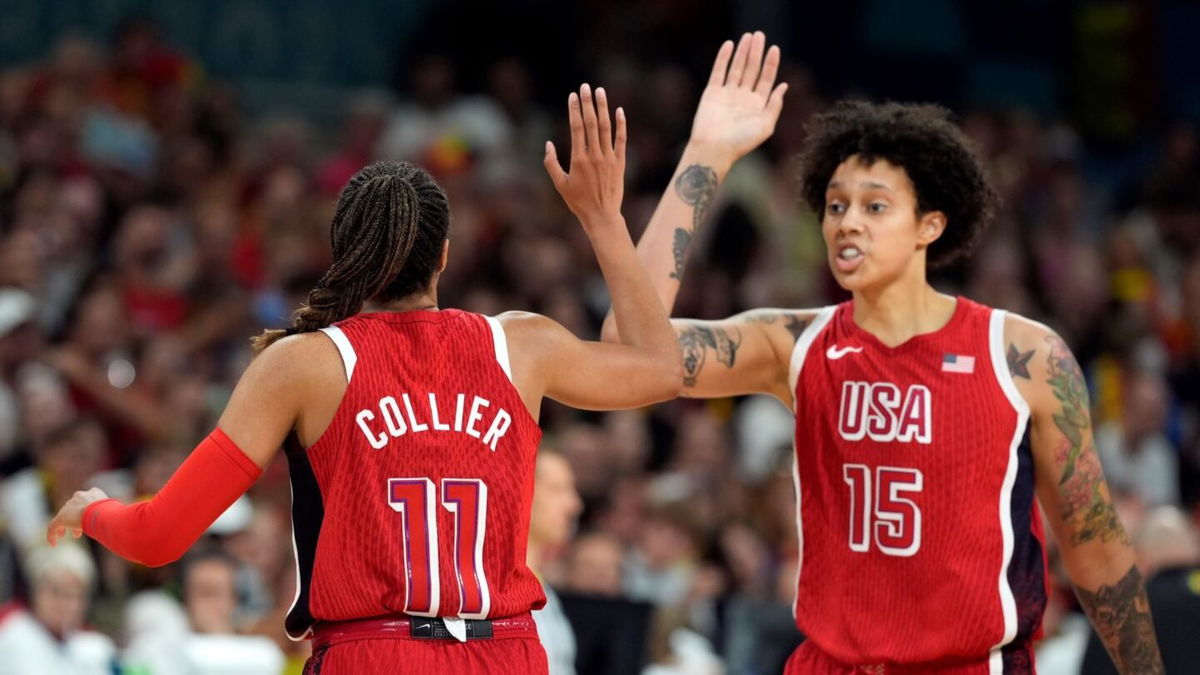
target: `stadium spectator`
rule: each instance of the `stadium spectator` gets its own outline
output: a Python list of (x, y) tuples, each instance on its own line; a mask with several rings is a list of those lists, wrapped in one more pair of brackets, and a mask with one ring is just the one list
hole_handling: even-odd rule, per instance
[(89, 480), (102, 468), (107, 450), (102, 428), (91, 418), (74, 418), (52, 431), (33, 449), (37, 465), (22, 470), (6, 480), (0, 490), (0, 518), (7, 522), (10, 536), (20, 549), (31, 552), (44, 542), (44, 531), (52, 516), (48, 505), (67, 499), (78, 490), (87, 489)]
[(1149, 506), (1178, 505), (1179, 499), (1178, 454), (1163, 432), (1169, 403), (1166, 385), (1161, 376), (1147, 372), (1134, 373), (1127, 385), (1126, 403), (1121, 422), (1111, 421), (1097, 429), (1095, 443), (1105, 474), (1114, 490), (1132, 493)]
[(574, 478), (569, 465), (561, 455), (542, 449), (537, 458), (527, 557), (528, 565), (540, 578), (547, 598), (545, 608), (532, 612), (550, 664), (550, 675), (575, 675), (575, 636), (557, 594), (547, 581), (545, 574), (570, 539), (576, 519), (582, 507), (582, 503), (574, 487)]
[(30, 551), (27, 565), (32, 583), (31, 607), (27, 610), (18, 605), (7, 605), (0, 613), (0, 673), (68, 673), (82, 675), (101, 675), (114, 672), (116, 651), (112, 640), (104, 634), (85, 629), (85, 619), (96, 573), (89, 555), (80, 545), (69, 543), (53, 549), (43, 546)]
[[(1183, 512), (1173, 506), (1161, 506), (1150, 511), (1134, 533), (1133, 541), (1138, 553), (1138, 564), (1147, 578), (1146, 587), (1166, 673), (1187, 672), (1200, 662), (1200, 644), (1196, 639), (1196, 627), (1200, 625), (1200, 533)], [(1081, 671), (1084, 675), (1105, 675), (1116, 672), (1093, 632), (1088, 641)]]

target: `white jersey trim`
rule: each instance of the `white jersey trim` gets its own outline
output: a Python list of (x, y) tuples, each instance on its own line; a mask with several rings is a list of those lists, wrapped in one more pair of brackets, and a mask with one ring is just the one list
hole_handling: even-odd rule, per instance
[[(299, 563), (298, 548), (295, 533), (295, 523), (293, 518), (290, 530), (293, 553), (293, 557), (296, 574), (296, 585), (294, 597), (286, 616), (290, 616), (295, 610), (299, 601), (304, 583), (301, 574)], [(294, 642), (299, 642), (305, 640), (313, 632), (311, 623), (300, 635), (294, 635), (285, 629), (285, 634), (288, 639)], [(294, 503), (294, 490), (290, 477), (289, 479), (289, 489), (290, 501)]]
[(335, 326), (328, 326), (318, 330), (324, 333), (333, 341), (341, 356), (343, 363), (347, 381), (349, 383), (357, 362), (357, 356), (353, 347), (344, 332), (339, 328)]
[(1025, 433), (1030, 415), (1029, 405), (1020, 394), (1009, 370), (1003, 344), (1006, 315), (1004, 310), (992, 310), (989, 322), (989, 349), (994, 375), (1009, 402), (1017, 413), (1018, 418), (1009, 447), (1008, 463), (1000, 494), (999, 509), (1003, 547), (1002, 563), (999, 574), (998, 587), (1004, 623), (1004, 631), (1001, 640), (995, 645), (990, 660), (990, 670), (994, 673), (1002, 671), (1002, 657), (999, 650), (1015, 638), (1017, 627), (1017, 612), (1014, 594), (1007, 578), (1014, 548), (1014, 537), (1011, 507), (1012, 492), (1019, 463), (1018, 448)]
[[(836, 310), (837, 306), (828, 306), (821, 309), (816, 316), (800, 335), (793, 349), (789, 365), (789, 384), (793, 397), (793, 414), (795, 414), (797, 397), (796, 389), (800, 372), (809, 350), (816, 337), (826, 326)], [(801, 481), (798, 465), (798, 448), (796, 448), (793, 433), (793, 463), (792, 470), (796, 504), (796, 521), (798, 549), (796, 577), (794, 587), (796, 591), (792, 609), (793, 618), (797, 617), (798, 609), (799, 589), (804, 557), (804, 543), (802, 513)]]
[(797, 451), (793, 443), (793, 461), (792, 472), (796, 503), (796, 522), (798, 542), (798, 548), (796, 576), (794, 586), (795, 592), (792, 610), (793, 619), (797, 618), (798, 614), (799, 586), (803, 563), (804, 542), (802, 521), (801, 486), (798, 465)]
[(511, 383), (513, 378), (509, 359), (509, 354), (506, 337), (503, 327), (498, 320), (493, 317), (484, 316), (492, 332), (496, 359)]
[[(836, 305), (822, 308), (801, 334), (793, 349), (789, 365), (789, 386), (794, 398), (800, 372), (808, 352), (816, 338), (830, 320), (837, 309)], [(793, 404), (793, 413), (796, 408)]]
[(1003, 657), (1002, 652), (998, 649), (994, 649), (990, 652), (989, 659), (989, 675), (1003, 675)]

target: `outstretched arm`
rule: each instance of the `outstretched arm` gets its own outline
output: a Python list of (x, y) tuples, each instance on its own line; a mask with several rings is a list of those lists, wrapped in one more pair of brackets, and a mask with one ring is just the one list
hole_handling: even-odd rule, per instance
[(159, 492), (150, 500), (128, 506), (96, 489), (76, 493), (60, 510), (48, 527), (47, 539), (52, 546), (69, 531), (76, 538), (86, 533), (122, 557), (150, 566), (165, 565), (179, 558), (228, 507), (256, 481), (298, 419), (301, 397), (315, 389), (326, 369), (339, 378), (341, 366), (332, 343), (323, 336), (312, 334), (283, 339), (255, 359), (243, 374), (216, 428), (190, 455)]
[[(719, 184), (735, 161), (761, 144), (775, 129), (787, 84), (774, 85), (780, 61), (779, 47), (767, 47), (764, 33), (744, 34), (736, 46), (729, 40), (720, 47), (694, 119), (691, 137), (670, 184), (665, 191), (637, 247), (638, 257), (649, 275), (659, 299), (670, 311), (678, 292), (693, 241), (715, 197)], [(751, 393), (771, 393), (790, 405), (792, 395), (787, 386), (787, 362), (796, 337), (811, 318), (811, 313), (765, 309), (745, 313), (720, 321), (673, 320), (681, 351), (683, 396), (705, 398)], [(615, 343), (624, 332), (611, 312), (603, 325), (602, 340)]]
[(582, 341), (547, 317), (524, 313), (508, 313), (500, 317), (510, 340), (520, 345), (510, 352), (519, 388), (532, 410), (543, 395), (577, 408), (612, 409), (642, 406), (678, 395), (678, 349), (665, 310), (638, 259), (621, 212), (625, 163), (626, 125), (623, 109), (617, 108), (614, 131), (605, 91), (597, 88), (595, 95), (586, 83), (570, 97), (568, 106), (572, 143), (569, 173), (562, 170), (553, 143), (547, 143), (545, 166), (555, 186), (572, 212), (578, 217), (590, 241), (613, 300), (615, 320), (623, 333), (619, 345)]
[(1146, 593), (1130, 542), (1113, 506), (1107, 483), (1094, 447), (1086, 385), (1078, 363), (1062, 339), (1044, 327), (1012, 317), (1007, 328), (1009, 369), (1030, 406), (1037, 495), (1061, 548), (1068, 575), (1087, 614), (1120, 673), (1145, 675), (1164, 672)]
[[(694, 118), (691, 136), (670, 184), (665, 191), (637, 247), (639, 259), (650, 275), (655, 291), (670, 312), (681, 282), (692, 243), (714, 199), (719, 185), (734, 162), (761, 144), (773, 131), (781, 110), (786, 84), (775, 85), (781, 51), (775, 46), (765, 49), (766, 38), (762, 32), (742, 35), (736, 49), (731, 41), (725, 42), (719, 50)], [(604, 325), (603, 340), (615, 341), (620, 331), (610, 314)]]

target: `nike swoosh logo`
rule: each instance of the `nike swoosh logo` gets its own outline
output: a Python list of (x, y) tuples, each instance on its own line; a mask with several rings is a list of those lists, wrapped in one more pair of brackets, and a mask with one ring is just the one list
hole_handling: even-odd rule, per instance
[(851, 353), (859, 353), (863, 351), (863, 347), (849, 347), (839, 348), (835, 345), (830, 347), (829, 347), (826, 353), (827, 358), (831, 360), (838, 360)]

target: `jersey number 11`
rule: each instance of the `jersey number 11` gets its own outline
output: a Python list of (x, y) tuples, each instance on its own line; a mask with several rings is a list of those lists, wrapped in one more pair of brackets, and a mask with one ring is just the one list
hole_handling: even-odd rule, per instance
[[(418, 616), (438, 616), (440, 607), (440, 588), (437, 516), (440, 512), (437, 486), (428, 478), (390, 478), (388, 482), (388, 504), (401, 515), (406, 591), (405, 614)], [(490, 607), (490, 596), (482, 562), (483, 543), (486, 529), (487, 485), (480, 479), (446, 479), (441, 480), (440, 504), (454, 516), (454, 563), (460, 594), (460, 603), (456, 616), (466, 619), (486, 619)]]

